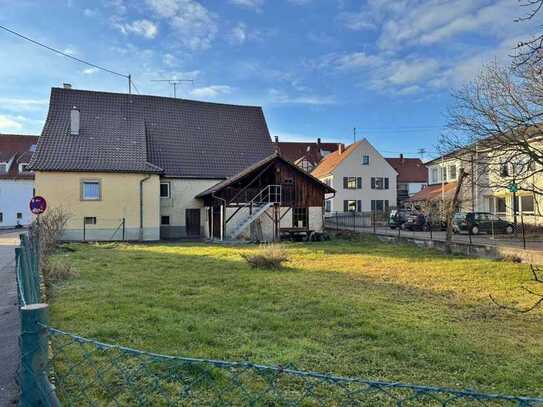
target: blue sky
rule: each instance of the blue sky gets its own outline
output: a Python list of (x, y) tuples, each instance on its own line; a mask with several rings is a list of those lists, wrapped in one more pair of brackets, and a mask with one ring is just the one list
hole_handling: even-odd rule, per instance
[[(316, 140), (352, 142), (354, 126), (360, 138), (365, 137), (389, 157), (403, 151), (412, 157), (419, 147), (434, 151), (450, 102), (450, 91), (474, 77), (483, 63), (495, 60), (506, 63), (515, 44), (534, 32), (536, 22), (518, 23), (513, 20), (524, 13), (516, 0), (366, 0), (142, 0), (52, 1), (0, 0), (0, 24), (76, 56), (122, 73), (131, 73), (140, 93), (170, 96), (172, 91), (167, 84), (151, 81), (164, 78), (191, 78), (196, 82), (180, 86), (177, 96), (202, 100), (263, 106), (271, 133), (283, 140)], [(38, 134), (45, 119), (50, 88), (69, 81), (75, 88), (127, 92), (126, 80), (74, 62), (0, 31), (0, 132)]]

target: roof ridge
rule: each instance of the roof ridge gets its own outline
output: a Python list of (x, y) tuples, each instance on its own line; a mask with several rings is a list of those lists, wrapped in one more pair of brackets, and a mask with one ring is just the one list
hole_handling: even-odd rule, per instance
[(85, 89), (67, 89), (60, 87), (52, 87), (52, 89), (64, 92), (74, 92), (87, 93), (98, 94), (119, 95), (138, 98), (153, 98), (184, 102), (225, 106), (247, 108), (262, 109), (262, 106), (256, 105), (243, 105), (227, 103), (205, 101), (192, 99), (178, 98), (169, 97), (165, 96), (144, 94), (132, 94), (120, 92), (102, 91), (91, 90)]

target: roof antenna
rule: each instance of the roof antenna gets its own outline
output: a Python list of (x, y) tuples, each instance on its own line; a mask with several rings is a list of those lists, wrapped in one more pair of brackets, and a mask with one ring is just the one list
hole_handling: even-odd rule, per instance
[(193, 84), (195, 80), (191, 79), (177, 79), (174, 78), (170, 79), (165, 79), (151, 80), (154, 82), (168, 82), (173, 88), (173, 97), (176, 98), (177, 85), (178, 85), (184, 82), (189, 82)]
[(420, 154), (421, 157), (421, 161), (424, 161), (424, 154), (426, 153), (426, 149), (424, 148), (420, 148), (416, 151)]

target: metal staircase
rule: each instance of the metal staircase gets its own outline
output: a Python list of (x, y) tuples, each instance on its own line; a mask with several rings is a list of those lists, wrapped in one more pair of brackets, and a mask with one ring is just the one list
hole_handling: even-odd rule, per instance
[(267, 210), (275, 204), (281, 204), (281, 185), (268, 185), (263, 189), (250, 201), (242, 206), (242, 209), (247, 208), (249, 211), (232, 229), (227, 235), (229, 239), (235, 239), (247, 228)]

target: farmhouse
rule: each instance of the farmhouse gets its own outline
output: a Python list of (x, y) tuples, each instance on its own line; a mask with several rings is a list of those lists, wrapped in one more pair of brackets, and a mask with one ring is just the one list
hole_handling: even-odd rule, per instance
[(307, 172), (311, 172), (320, 162), (325, 157), (339, 148), (339, 143), (322, 142), (318, 137), (316, 142), (280, 142), (277, 136), (275, 139), (276, 148), (284, 158), (295, 164)]
[(261, 107), (239, 106), (162, 97), (77, 90), (69, 88), (53, 88), (47, 120), (31, 165), (36, 174), (36, 192), (48, 200), (50, 207), (62, 207), (70, 216), (64, 238), (68, 240), (153, 240), (184, 237), (231, 239), (252, 236), (261, 240), (270, 240), (280, 235), (279, 224), (311, 230), (322, 230), (324, 194), (333, 190), (280, 157), (274, 150)]
[(428, 170), (419, 158), (405, 158), (401, 153), (399, 158), (385, 158), (388, 163), (395, 169), (398, 174), (397, 177), (397, 206), (400, 207), (411, 197), (424, 188), (428, 182)]
[(28, 225), (32, 220), (32, 216), (29, 210), (29, 201), (33, 195), (34, 183), (34, 174), (28, 168), (32, 153), (38, 141), (38, 137), (33, 136), (0, 134), (0, 228), (8, 228)]

